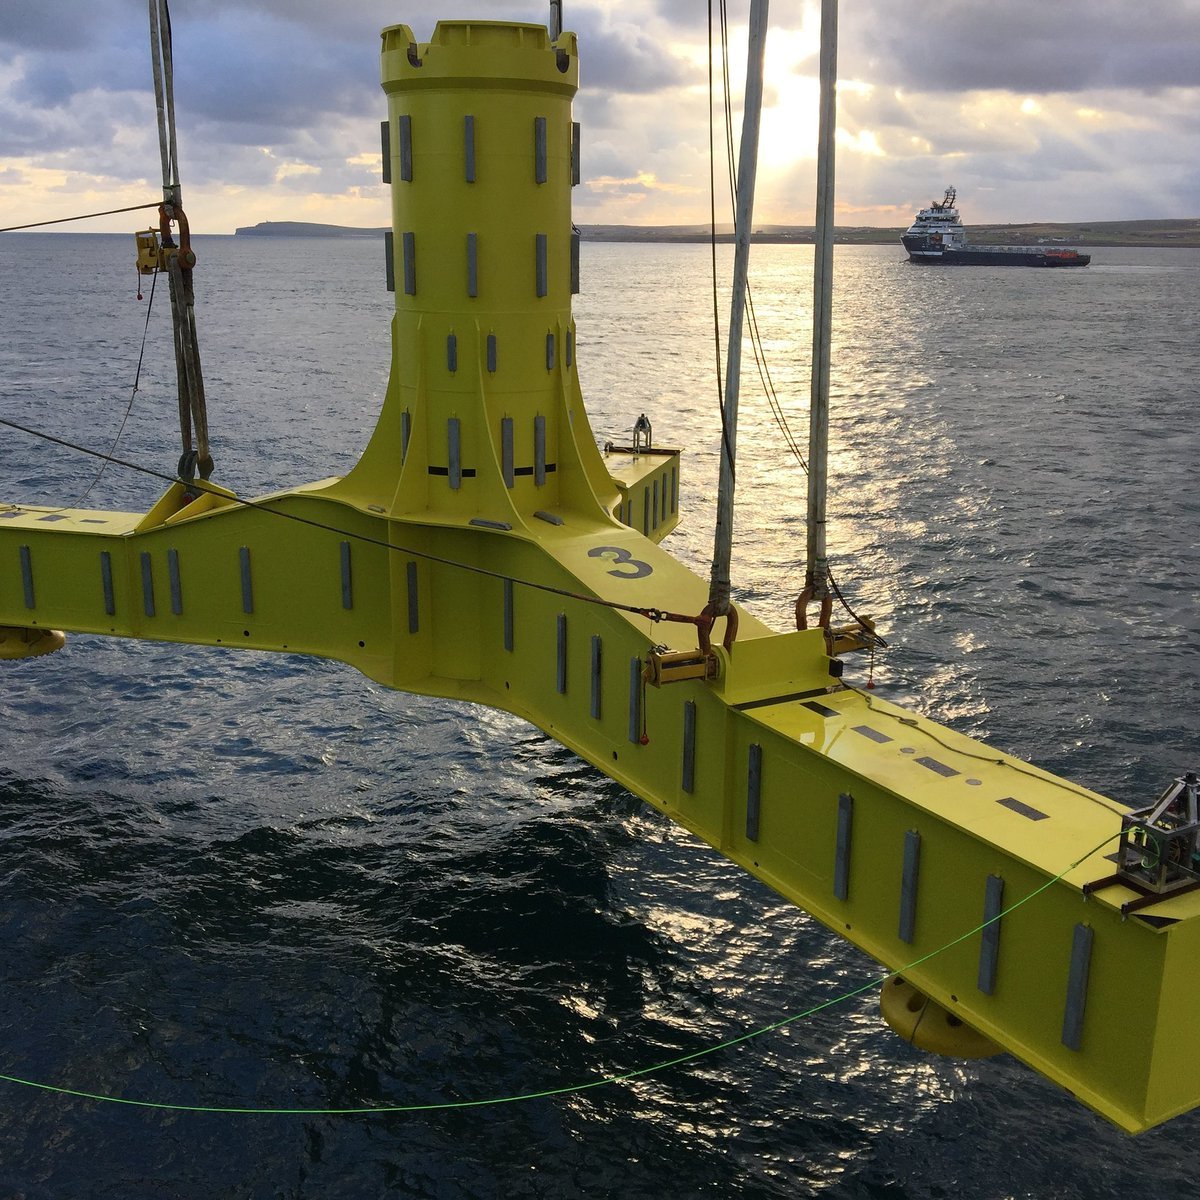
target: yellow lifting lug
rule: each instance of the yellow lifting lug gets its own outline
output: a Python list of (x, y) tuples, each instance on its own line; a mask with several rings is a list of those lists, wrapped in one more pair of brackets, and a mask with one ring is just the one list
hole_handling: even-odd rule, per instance
[(137, 252), (137, 272), (142, 275), (149, 275), (166, 269), (166, 260), (158, 229), (135, 232)]
[(715, 653), (695, 649), (671, 651), (664, 646), (655, 646), (648, 651), (643, 676), (646, 682), (656, 687), (688, 679), (714, 679), (718, 673), (718, 661)]

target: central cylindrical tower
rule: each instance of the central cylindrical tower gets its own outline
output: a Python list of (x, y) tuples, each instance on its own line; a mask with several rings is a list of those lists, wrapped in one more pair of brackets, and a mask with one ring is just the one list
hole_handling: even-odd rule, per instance
[(553, 509), (575, 493), (563, 477), (574, 469), (590, 477), (599, 461), (578, 401), (571, 299), (578, 275), (578, 246), (571, 220), (571, 187), (578, 179), (578, 131), (571, 118), (571, 102), (579, 84), (576, 38), (567, 32), (554, 41), (542, 26), (491, 22), (442, 21), (427, 44), (418, 44), (407, 25), (383, 30), (382, 81), (388, 98), (387, 151), (392, 194), (391, 275), (396, 296), (391, 379), (379, 426), (360, 466), (375, 475), (389, 458), (393, 473), (404, 467), (396, 508), (425, 509), (462, 517)]

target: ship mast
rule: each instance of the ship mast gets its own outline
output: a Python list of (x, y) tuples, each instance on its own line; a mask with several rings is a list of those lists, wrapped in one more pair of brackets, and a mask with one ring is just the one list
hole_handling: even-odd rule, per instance
[(742, 332), (744, 317), (763, 87), (763, 69), (769, 0), (752, 0), (749, 18), (748, 58), (741, 142), (738, 166), (735, 219), (735, 254), (722, 421), (722, 448), (713, 557), (707, 615), (718, 617), (729, 613), (735, 471), (734, 465), (739, 394)]

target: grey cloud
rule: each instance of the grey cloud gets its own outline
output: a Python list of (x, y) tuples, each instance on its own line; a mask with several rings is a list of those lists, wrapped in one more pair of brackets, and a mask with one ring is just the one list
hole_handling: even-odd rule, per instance
[(43, 0), (0, 0), (0, 48), (8, 48), (10, 52), (25, 50), (61, 52), (110, 41), (113, 31), (140, 19), (145, 27), (147, 6), (134, 0), (66, 0), (62, 3), (50, 3)]
[[(653, 11), (667, 27), (676, 30), (686, 29), (691, 33), (707, 30), (709, 18), (709, 5), (702, 0), (655, 0)], [(769, 9), (769, 26), (771, 30), (800, 28), (807, 19), (811, 20), (819, 7), (819, 0), (773, 0)], [(744, 0), (728, 6), (730, 21), (745, 27), (749, 5)], [(718, 6), (715, 0), (712, 4), (715, 38), (719, 29)]]
[(16, 99), (43, 109), (63, 108), (72, 96), (85, 89), (81, 87), (78, 75), (67, 67), (61, 59), (39, 59), (26, 70), (13, 86), (12, 93)]
[[(377, 49), (376, 39), (381, 28), (400, 24), (409, 25), (418, 41), (428, 40), (438, 19), (483, 19), (548, 24), (549, 0), (438, 0), (437, 4), (424, 0), (358, 0), (348, 5), (332, 3), (328, 0), (205, 0), (202, 7), (204, 13), (258, 14), (320, 33), (321, 37), (350, 42), (367, 42), (369, 48)], [(590, 6), (566, 0), (568, 27), (573, 29), (570, 19)], [(180, 0), (175, 1), (181, 12)]]
[(633, 168), (627, 151), (623, 152), (608, 141), (599, 141), (594, 143), (585, 140), (583, 146), (585, 162), (585, 180), (600, 178), (618, 178), (629, 174)]
[[(972, 224), (1035, 221), (1111, 220), (1141, 216), (1184, 217), (1196, 215), (1197, 171), (1190, 165), (1200, 159), (1200, 135), (1193, 132), (1183, 144), (1168, 135), (1148, 140), (1140, 130), (1093, 132), (1077, 141), (1050, 131), (1038, 138), (1036, 145), (1015, 153), (967, 143), (951, 160), (936, 152), (891, 158), (884, 165), (869, 157), (843, 154), (838, 161), (838, 194), (860, 208), (875, 206), (884, 211), (900, 207), (899, 224), (950, 184), (956, 185), (965, 222)], [(786, 182), (801, 195), (811, 194), (811, 165), (800, 164)], [(1148, 212), (1145, 178), (1155, 180), (1155, 194)]]
[(176, 36), (176, 102), (180, 113), (209, 120), (214, 133), (218, 122), (225, 125), (230, 140), (241, 142), (254, 126), (274, 128), (271, 142), (294, 128), (310, 128), (330, 113), (350, 113), (365, 117), (383, 106), (378, 84), (378, 52), (375, 43), (359, 46), (324, 40), (294, 25), (254, 15), (237, 21), (227, 20), (187, 30), (187, 41)]
[(612, 89), (627, 93), (644, 94), (680, 86), (690, 82), (694, 73), (682, 60), (672, 54), (668, 48), (632, 24), (611, 27), (600, 24), (593, 25), (589, 22), (577, 30), (580, 34), (581, 80), (584, 88)]
[(922, 133), (929, 133), (927, 117), (923, 118), (910, 99), (899, 95), (890, 90), (877, 88), (866, 94), (843, 90), (839, 92), (837, 99), (839, 123), (865, 126), (875, 129), (882, 127)]
[[(144, 174), (148, 167), (156, 167), (158, 158), (156, 136), (151, 133), (154, 119), (152, 102), (144, 93), (78, 93), (51, 108), (40, 108), (15, 103), (0, 95), (0, 155), (34, 158), (40, 165), (95, 170), (100, 174), (116, 174), (129, 159), (133, 145), (139, 142), (147, 148), (153, 146), (153, 158), (144, 158), (138, 174)], [(117, 145), (117, 134), (122, 133), (121, 144)]]
[(881, 3), (846, 6), (841, 23), (843, 69), (879, 83), (891, 83), (933, 92), (998, 89), (1037, 94), (1094, 87), (1149, 88), (1200, 85), (1200, 0), (1176, 0), (1171, 4), (1135, 7), (1122, 0), (1056, 0), (1056, 4), (1004, 4), (989, 0), (944, 0), (935, 6)]
[(1016, 155), (1029, 149), (1029, 136), (1023, 129), (1000, 121), (983, 126), (964, 116), (959, 98), (937, 94), (916, 94), (902, 98), (889, 93), (874, 92), (869, 95), (849, 93), (839, 99), (838, 127), (853, 136), (867, 129), (875, 136), (882, 150), (892, 158), (905, 158), (913, 156), (913, 139), (928, 147), (933, 155), (1000, 153)]

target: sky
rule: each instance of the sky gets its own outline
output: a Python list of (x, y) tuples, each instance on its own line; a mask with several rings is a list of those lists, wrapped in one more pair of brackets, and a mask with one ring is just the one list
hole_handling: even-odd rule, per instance
[[(1200, 0), (841, 0), (835, 221), (841, 225), (899, 226), (953, 184), (966, 224), (1200, 217)], [(265, 220), (300, 220), (369, 227), (389, 224), (388, 189), (380, 181), (379, 122), (387, 113), (379, 81), (379, 29), (403, 22), (424, 42), (439, 17), (548, 22), (549, 3), (539, 0), (172, 0), (177, 121), (183, 194), (193, 233), (224, 233)], [(144, 0), (0, 0), (0, 227), (157, 200), (161, 182)], [(581, 85), (574, 112), (583, 127), (583, 183), (573, 194), (579, 224), (700, 224), (708, 222), (708, 5), (702, 0), (564, 0), (564, 25), (580, 37)], [(811, 225), (814, 218), (819, 0), (772, 0), (755, 223)], [(749, 0), (729, 0), (735, 119), (739, 122)], [(145, 221), (130, 213), (58, 229), (126, 232)], [(718, 214), (727, 219), (731, 207), (722, 172)]]

